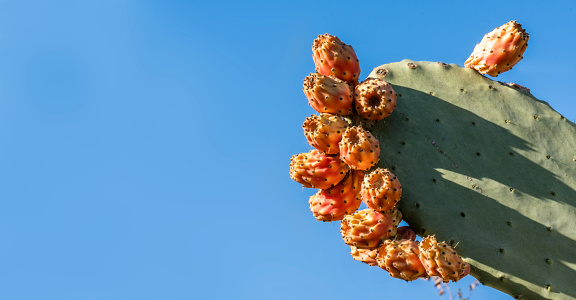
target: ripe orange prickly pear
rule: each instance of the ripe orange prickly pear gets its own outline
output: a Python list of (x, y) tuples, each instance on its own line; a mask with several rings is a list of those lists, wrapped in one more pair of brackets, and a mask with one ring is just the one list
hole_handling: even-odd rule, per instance
[(347, 115), (352, 112), (353, 94), (353, 89), (349, 84), (333, 76), (327, 76), (317, 73), (311, 73), (304, 79), (303, 90), (308, 100), (309, 105), (315, 110), (320, 113), (328, 113), (342, 115)]
[(312, 150), (307, 153), (302, 153), (292, 156), (290, 167), (290, 175), (292, 179), (300, 183), (305, 187), (312, 188), (326, 189), (336, 185), (343, 180), (349, 170), (349, 167), (337, 157), (325, 155), (325, 154), (317, 150)]
[(316, 66), (316, 71), (321, 74), (326, 75), (332, 75), (342, 80), (356, 84), (358, 83), (358, 79), (360, 72), (359, 62), (352, 46), (345, 44), (337, 37), (326, 33), (323, 35), (319, 35), (317, 39), (314, 40), (312, 48), (313, 52), (313, 59)]
[(348, 173), (347, 177), (338, 184), (333, 187), (324, 190), (320, 190), (309, 199), (310, 208), (315, 218), (320, 221), (334, 221), (341, 220), (346, 215), (351, 214), (358, 209), (362, 201), (359, 193), (364, 174), (360, 171), (355, 171), (353, 170)]
[(354, 260), (360, 261), (365, 263), (371, 266), (375, 266), (379, 264), (378, 263), (376, 259), (376, 257), (378, 253), (377, 249), (364, 249), (353, 246), (351, 246), (351, 252), (350, 252)]
[(487, 74), (494, 77), (501, 73), (509, 70), (523, 58), (523, 54), (526, 49), (528, 44), (529, 34), (524, 30), (520, 24), (515, 21), (510, 21), (485, 35), (481, 42), (477, 44), (472, 54), (465, 62), (465, 67), (474, 69), (483, 74)]
[(406, 239), (414, 241), (416, 240), (416, 233), (408, 226), (400, 226), (399, 228), (398, 226), (397, 232), (396, 239)]
[(353, 169), (366, 170), (377, 164), (380, 158), (380, 152), (379, 141), (369, 132), (360, 127), (354, 126), (348, 128), (343, 135), (339, 145), (341, 159), (349, 165)]
[(364, 81), (355, 87), (354, 104), (356, 111), (360, 117), (371, 120), (380, 120), (390, 115), (395, 108), (397, 99), (396, 93), (390, 84), (383, 80), (376, 78), (369, 78)]
[(391, 276), (395, 278), (399, 278), (407, 281), (411, 281), (421, 277), (426, 276), (426, 271), (419, 258), (419, 247), (418, 242), (406, 239), (401, 240), (386, 240), (378, 249), (378, 254), (376, 258), (379, 266), (383, 269), (388, 271)]
[(422, 241), (419, 248), (420, 252), (419, 256), (422, 263), (426, 269), (427, 274), (430, 276), (440, 276), (445, 283), (451, 280), (455, 282), (468, 275), (470, 268), (468, 264), (463, 260), (459, 256), (455, 250), (444, 242), (438, 243), (434, 235), (424, 238)]
[(363, 209), (365, 210), (360, 210), (351, 215), (346, 215), (341, 222), (341, 234), (346, 244), (360, 248), (374, 249), (384, 240), (396, 235), (397, 231), (397, 226), (401, 220), (402, 214), (396, 209), (389, 212), (379, 212), (369, 209)]
[(402, 187), (396, 176), (387, 169), (378, 168), (365, 176), (362, 185), (361, 195), (363, 200), (369, 208), (379, 211), (388, 211), (395, 207), (398, 202), (401, 198), (402, 192)]
[(342, 135), (348, 126), (348, 123), (338, 116), (323, 113), (319, 115), (312, 115), (305, 120), (303, 125), (304, 133), (310, 145), (319, 150), (327, 154), (339, 154), (339, 148), (338, 144), (342, 138)]

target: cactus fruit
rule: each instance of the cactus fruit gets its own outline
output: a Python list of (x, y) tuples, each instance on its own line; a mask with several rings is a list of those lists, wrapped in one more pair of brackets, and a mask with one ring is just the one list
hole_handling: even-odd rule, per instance
[(511, 21), (503, 25), (486, 34), (480, 43), (476, 45), (472, 54), (465, 62), (465, 67), (477, 70), (481, 73), (496, 77), (501, 73), (509, 70), (522, 59), (528, 44), (529, 35), (521, 25), (515, 21)]
[(349, 170), (348, 166), (336, 156), (329, 156), (317, 150), (312, 150), (307, 153), (303, 153), (292, 156), (290, 167), (290, 175), (293, 180), (300, 183), (307, 188), (311, 188), (326, 189), (336, 185), (343, 180)]
[(380, 150), (379, 141), (370, 132), (365, 130), (362, 127), (355, 126), (351, 127), (348, 127), (342, 137), (342, 139), (339, 144), (340, 155), (342, 160), (348, 164), (353, 169), (362, 170), (366, 170), (378, 163), (380, 156)]
[(505, 83), (509, 86), (517, 89), (521, 89), (526, 91), (530, 93), (532, 91), (528, 88), (515, 83), (511, 82), (509, 83)]
[(431, 235), (423, 239), (419, 246), (419, 256), (429, 276), (440, 276), (444, 282), (453, 281), (455, 282), (467, 275), (470, 269), (467, 263), (463, 260), (460, 257), (454, 249), (444, 242), (438, 243), (435, 236)]
[(333, 76), (327, 76), (317, 73), (311, 73), (304, 79), (303, 90), (308, 100), (309, 105), (315, 110), (320, 113), (328, 113), (342, 115), (347, 115), (352, 112), (353, 94), (353, 89), (348, 83)]
[(415, 241), (417, 236), (415, 232), (408, 226), (401, 226), (397, 228), (397, 232), (396, 239), (405, 239)]
[(419, 246), (418, 242), (405, 239), (400, 240), (387, 240), (382, 243), (378, 249), (377, 260), (379, 267), (389, 272), (392, 277), (402, 279), (407, 281), (411, 281), (427, 275), (426, 270), (419, 258)]
[(401, 198), (402, 190), (401, 184), (396, 176), (386, 169), (378, 168), (365, 176), (362, 185), (361, 195), (363, 200), (369, 208), (379, 211), (388, 211), (395, 207), (398, 202)]
[(379, 77), (392, 84), (398, 95), (398, 102), (393, 115), (377, 123), (370, 131), (380, 140), (382, 152), (378, 167), (391, 169), (402, 181), (403, 193), (397, 208), (402, 211), (404, 220), (421, 236), (435, 234), (437, 239), (457, 248), (458, 254), (471, 265), (470, 274), (486, 285), (523, 299), (576, 299), (576, 253), (576, 159), (576, 124), (552, 109), (548, 103), (537, 99), (527, 91), (505, 85), (481, 75), (476, 71), (453, 64), (405, 60), (376, 67), (368, 77)]
[(315, 39), (312, 46), (313, 54), (313, 59), (318, 73), (325, 75), (332, 75), (344, 81), (351, 82), (357, 85), (360, 72), (359, 62), (353, 47), (343, 43), (338, 37), (327, 34), (319, 35), (317, 39)]
[(351, 252), (350, 252), (354, 260), (360, 261), (365, 263), (371, 266), (377, 266), (378, 264), (376, 257), (378, 253), (378, 249), (367, 249), (359, 248), (354, 246), (350, 246), (351, 248)]
[(360, 196), (361, 185), (364, 175), (361, 171), (355, 171), (353, 170), (348, 173), (347, 177), (338, 184), (333, 187), (324, 190), (320, 190), (309, 199), (310, 208), (315, 218), (320, 221), (334, 221), (341, 220), (344, 216), (352, 213), (357, 210), (362, 202)]
[(335, 115), (321, 113), (320, 115), (312, 115), (306, 118), (303, 125), (304, 133), (310, 145), (319, 150), (327, 154), (339, 154), (339, 147), (338, 143), (342, 140), (342, 135), (348, 126), (348, 123), (340, 117)]
[(356, 111), (360, 117), (371, 120), (381, 120), (390, 115), (394, 109), (396, 105), (397, 96), (396, 93), (390, 84), (383, 80), (376, 78), (369, 78), (364, 81), (355, 87), (354, 104)]
[(341, 234), (346, 244), (360, 248), (365, 248), (372, 249), (378, 246), (383, 241), (396, 235), (397, 231), (397, 226), (402, 219), (402, 215), (399, 211), (395, 209), (389, 212), (379, 212), (367, 209), (357, 211), (353, 214), (345, 216), (341, 223)]

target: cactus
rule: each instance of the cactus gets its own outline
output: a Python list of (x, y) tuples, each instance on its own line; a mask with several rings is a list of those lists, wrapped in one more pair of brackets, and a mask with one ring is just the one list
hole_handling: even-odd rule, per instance
[(381, 155), (377, 167), (389, 169), (402, 180), (403, 195), (397, 207), (402, 213), (406, 222), (420, 235), (434, 234), (438, 240), (447, 241), (471, 266), (470, 273), (482, 283), (521, 299), (576, 299), (576, 229), (576, 125), (552, 109), (548, 104), (533, 97), (527, 90), (494, 81), (473, 70), (452, 64), (404, 60), (375, 68), (368, 77), (379, 78), (391, 83), (398, 97), (394, 114), (377, 122), (371, 133), (380, 141)]

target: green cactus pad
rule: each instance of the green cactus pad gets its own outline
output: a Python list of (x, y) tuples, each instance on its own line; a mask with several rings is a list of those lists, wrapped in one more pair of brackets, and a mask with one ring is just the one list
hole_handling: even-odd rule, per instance
[(505, 85), (487, 78), (472, 70), (449, 64), (406, 60), (377, 67), (369, 76), (383, 79), (392, 84), (398, 95), (397, 107), (391, 116), (376, 123), (371, 132), (379, 139), (382, 149), (379, 167), (388, 168), (399, 178), (403, 187), (403, 196), (399, 206), (406, 222), (421, 236), (435, 234), (438, 240), (450, 243), (472, 266), (471, 274), (483, 284), (496, 288), (516, 298), (529, 299), (575, 299), (576, 293), (576, 125), (559, 114), (546, 103), (535, 98), (527, 91)]

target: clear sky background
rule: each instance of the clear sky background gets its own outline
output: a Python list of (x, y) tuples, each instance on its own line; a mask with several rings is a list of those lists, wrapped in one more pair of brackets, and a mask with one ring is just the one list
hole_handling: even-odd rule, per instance
[[(302, 91), (303, 78), (314, 70), (310, 46), (318, 34), (331, 33), (356, 48), (364, 79), (374, 67), (406, 58), (462, 64), (485, 33), (511, 20), (518, 20), (531, 35), (523, 61), (497, 79), (530, 87), (533, 94), (574, 122), (576, 118), (575, 84), (576, 80), (576, 1), (355, 1), (10, 1), (0, 1), (0, 300), (228, 299), (442, 299), (429, 281), (405, 282), (390, 278), (385, 271), (354, 261), (339, 234), (339, 222), (324, 223), (314, 220), (306, 203), (315, 190), (304, 189), (288, 175), (290, 156), (310, 150), (300, 128), (305, 117), (313, 113)], [(472, 299), (511, 299), (506, 295), (486, 286), (473, 290)], [(450, 287), (454, 291), (461, 287), (465, 297), (474, 278), (469, 277)]]

